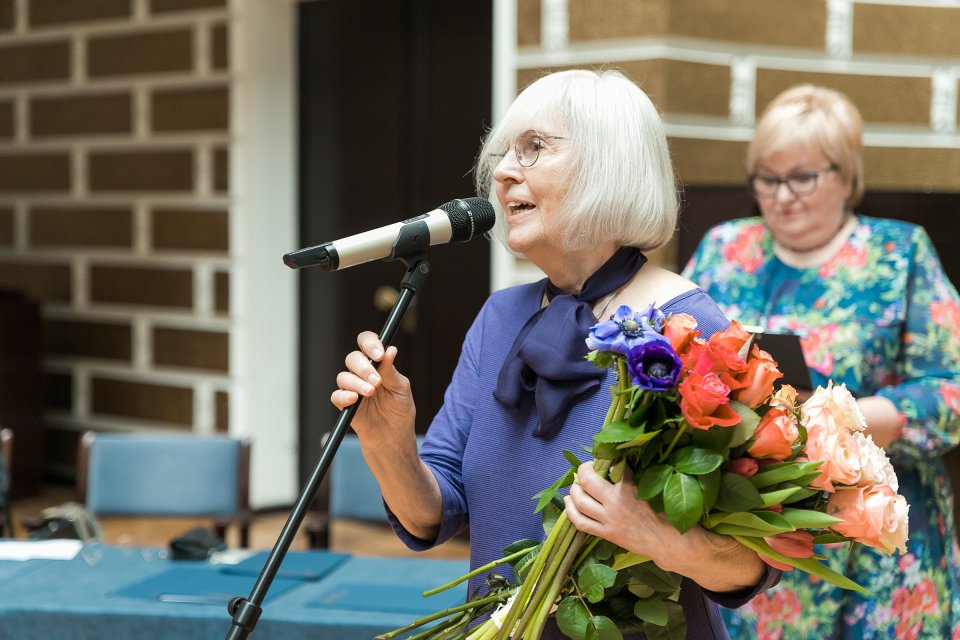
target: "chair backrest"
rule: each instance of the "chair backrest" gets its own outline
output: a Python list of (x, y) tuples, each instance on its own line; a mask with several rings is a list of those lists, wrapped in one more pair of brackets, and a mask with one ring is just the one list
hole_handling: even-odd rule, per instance
[(107, 515), (129, 514), (163, 516), (228, 516), (248, 512), (250, 440), (218, 436), (131, 434), (108, 434), (88, 432), (82, 437), (78, 461), (77, 486), (79, 500), (94, 514)]
[(0, 429), (0, 537), (14, 537), (13, 520), (9, 503), (9, 492), (12, 481), (12, 461), (13, 433), (9, 428)]
[[(358, 437), (352, 434), (346, 434), (343, 439), (331, 463), (330, 472), (330, 498), (329, 515), (334, 518), (346, 518), (386, 522), (386, 517), (382, 495), (378, 483), (363, 458)], [(419, 435), (417, 439), (418, 448), (422, 445), (423, 437)]]

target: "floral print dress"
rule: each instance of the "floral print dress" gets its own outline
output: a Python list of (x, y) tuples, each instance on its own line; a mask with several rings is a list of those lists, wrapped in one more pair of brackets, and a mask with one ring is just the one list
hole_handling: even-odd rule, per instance
[(888, 556), (861, 545), (837, 545), (819, 549), (834, 567), (873, 593), (874, 598), (839, 589), (799, 571), (785, 574), (781, 584), (737, 610), (723, 610), (733, 640), (880, 639), (960, 639), (960, 570), (950, 481), (940, 456), (955, 446), (960, 438), (960, 297), (944, 272), (924, 228), (900, 221), (859, 216), (854, 231), (839, 252), (821, 267), (796, 269), (776, 258), (771, 235), (759, 217), (737, 219), (711, 228), (683, 273), (705, 289), (732, 319), (771, 330), (798, 333), (814, 385), (845, 384), (856, 397), (883, 395), (898, 407), (903, 427), (902, 437), (886, 448), (899, 477), (899, 491), (910, 503), (908, 553)]

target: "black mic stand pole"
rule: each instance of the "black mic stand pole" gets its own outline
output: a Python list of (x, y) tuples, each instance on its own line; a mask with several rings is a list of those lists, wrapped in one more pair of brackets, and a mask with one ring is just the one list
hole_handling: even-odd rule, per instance
[[(325, 476), (335, 454), (362, 400), (362, 395), (356, 403), (342, 410), (332, 431), (323, 448), (318, 462), (295, 504), (251, 591), (249, 598), (233, 597), (226, 608), (233, 618), (226, 640), (243, 640), (252, 632), (262, 612), (261, 604), (307, 512), (309, 505)], [(412, 299), (425, 282), (431, 269), (424, 252), (407, 258), (399, 258), (408, 268), (402, 280), (400, 294), (389, 314), (379, 337), (385, 348), (390, 344)]]

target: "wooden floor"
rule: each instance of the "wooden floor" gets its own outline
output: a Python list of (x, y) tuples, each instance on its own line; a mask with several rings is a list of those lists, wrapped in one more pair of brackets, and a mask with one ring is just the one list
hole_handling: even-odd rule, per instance
[[(357, 555), (450, 558), (468, 558), (469, 546), (465, 540), (454, 539), (437, 548), (423, 552), (412, 552), (398, 540), (391, 529), (384, 524), (342, 520), (335, 520), (331, 527), (331, 550), (348, 552)], [(111, 518), (99, 520), (107, 543), (118, 545), (166, 547), (170, 540), (198, 525), (208, 525), (210, 521), (187, 518)], [(18, 523), (20, 517), (39, 513), (43, 508), (59, 505), (74, 499), (73, 488), (62, 485), (47, 485), (38, 496), (14, 501), (11, 505), (19, 539), (27, 536)], [(253, 549), (272, 549), (290, 514), (289, 509), (257, 515), (251, 528), (249, 546)], [(306, 537), (299, 532), (290, 550), (307, 550)], [(237, 533), (229, 530), (227, 542), (232, 548), (238, 545)]]

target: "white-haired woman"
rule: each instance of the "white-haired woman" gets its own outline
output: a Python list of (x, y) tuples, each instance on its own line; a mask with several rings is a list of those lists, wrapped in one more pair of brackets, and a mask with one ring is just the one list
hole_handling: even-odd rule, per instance
[[(677, 212), (676, 189), (664, 132), (657, 110), (642, 91), (620, 73), (573, 70), (547, 75), (525, 89), (485, 140), (476, 165), (478, 193), (491, 198), (498, 216), (495, 232), (512, 251), (530, 260), (548, 276), (545, 280), (496, 292), (489, 298), (466, 337), (458, 366), (418, 457), (414, 436), (414, 405), (408, 381), (395, 369), (396, 348), (385, 349), (373, 332), (358, 335), (359, 350), (349, 354), (331, 401), (341, 409), (366, 396), (353, 422), (367, 461), (380, 483), (396, 532), (414, 550), (439, 544), (469, 526), (473, 568), (502, 557), (504, 547), (519, 539), (543, 537), (543, 528), (530, 499), (569, 468), (561, 452), (590, 443), (608, 409), (611, 375), (586, 362), (584, 339), (591, 325), (623, 304), (639, 310), (654, 302), (666, 312), (692, 314), (705, 336), (726, 328), (727, 320), (708, 296), (686, 279), (647, 263), (642, 251), (663, 245), (673, 233)], [(726, 638), (713, 601), (736, 607), (777, 580), (779, 573), (737, 542), (696, 528), (681, 536), (666, 519), (635, 498), (633, 485), (611, 484), (596, 474), (589, 462), (579, 468), (579, 484), (572, 487), (566, 502), (569, 519), (580, 529), (652, 558), (661, 567), (687, 577), (681, 597), (691, 638)], [(472, 579), (469, 591), (482, 587), (483, 575)], [(377, 371), (368, 358), (381, 363)]]
[(774, 594), (765, 595), (737, 612), (725, 612), (732, 638), (778, 637), (787, 640), (814, 638), (960, 638), (960, 582), (950, 482), (940, 455), (957, 445), (960, 432), (960, 298), (943, 271), (927, 233), (917, 225), (855, 214), (863, 192), (862, 118), (854, 104), (843, 94), (823, 87), (800, 85), (784, 91), (764, 110), (746, 157), (750, 184), (763, 218), (743, 218), (719, 225), (707, 233), (683, 274), (702, 285), (732, 318), (770, 330), (799, 333), (814, 385), (845, 383), (857, 399), (873, 440), (888, 451), (899, 478), (899, 491), (910, 503), (908, 552), (901, 557), (887, 556), (861, 545), (824, 550), (832, 566), (872, 592), (872, 598), (840, 589), (796, 571), (786, 576)]

